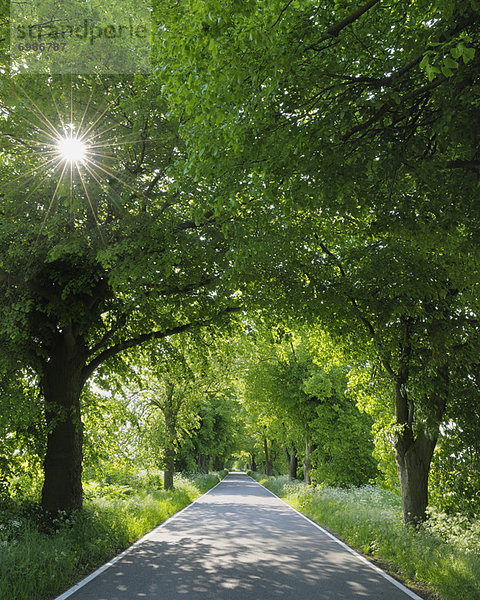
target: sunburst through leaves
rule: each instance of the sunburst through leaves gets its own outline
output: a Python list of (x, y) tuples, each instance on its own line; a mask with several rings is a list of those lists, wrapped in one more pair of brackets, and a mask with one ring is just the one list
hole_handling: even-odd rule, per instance
[(110, 210), (123, 211), (126, 201), (143, 197), (141, 174), (136, 166), (137, 158), (144, 157), (147, 144), (151, 141), (148, 134), (146, 122), (133, 122), (122, 108), (122, 96), (124, 89), (117, 83), (106, 89), (105, 81), (86, 85), (76, 81), (59, 91), (60, 87), (46, 84), (41, 94), (36, 93), (35, 98), (19, 85), (15, 86), (15, 101), (3, 106), (8, 120), (13, 126), (7, 136), (15, 146), (15, 152), (23, 150), (27, 168), (9, 180), (13, 190), (20, 188), (28, 193), (24, 196), (24, 201), (31, 199), (35, 202), (36, 210), (43, 214), (38, 234), (40, 238), (49, 217), (56, 208), (67, 207), (77, 224), (85, 219), (94, 221), (102, 241), (101, 222)]

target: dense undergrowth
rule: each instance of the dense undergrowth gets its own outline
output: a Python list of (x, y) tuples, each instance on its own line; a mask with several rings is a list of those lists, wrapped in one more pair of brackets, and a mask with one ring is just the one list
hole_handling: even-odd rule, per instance
[(67, 588), (83, 576), (109, 559), (219, 482), (224, 473), (204, 475), (175, 475), (174, 490), (162, 490), (162, 473), (108, 473), (101, 482), (93, 480), (85, 482), (85, 505), (83, 510), (73, 514), (61, 514), (52, 521), (47, 521), (35, 502), (4, 502), (0, 509), (0, 598), (7, 600), (45, 600)]
[(393, 493), (372, 485), (346, 489), (306, 485), (300, 482), (290, 482), (287, 477), (270, 478), (254, 475), (258, 481), (311, 519), (323, 526), (360, 552), (379, 561), (391, 572), (414, 586), (426, 586), (433, 591), (430, 597), (445, 600), (480, 600), (480, 519), (468, 519), (461, 515), (447, 515), (431, 508), (428, 521), (421, 530), (406, 529), (403, 524), (400, 498)]

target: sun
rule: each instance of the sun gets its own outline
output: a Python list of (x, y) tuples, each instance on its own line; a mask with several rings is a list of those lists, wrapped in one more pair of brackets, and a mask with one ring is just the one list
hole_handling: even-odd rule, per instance
[[(62, 87), (54, 91), (50, 83), (44, 97), (40, 93), (41, 104), (29, 95), (28, 91), (15, 81), (13, 89), (20, 103), (28, 105), (28, 111), (18, 113), (19, 122), (27, 123), (27, 133), (24, 137), (8, 136), (28, 154), (25, 163), (32, 167), (20, 173), (8, 182), (14, 191), (20, 181), (27, 192), (25, 201), (47, 189), (47, 195), (40, 194), (41, 200), (37, 204), (38, 209), (44, 212), (37, 238), (39, 240), (50, 216), (57, 206), (62, 211), (66, 209), (78, 227), (84, 223), (89, 228), (93, 217), (101, 243), (105, 244), (101, 224), (114, 213), (122, 213), (125, 201), (136, 202), (136, 198), (145, 197), (134, 178), (133, 186), (129, 180), (131, 172), (128, 167), (131, 161), (143, 160), (147, 144), (153, 140), (145, 128), (141, 131), (123, 118), (123, 113), (117, 114), (118, 102), (123, 90), (112, 89), (113, 98), (105, 98), (105, 85), (101, 82), (101, 91), (97, 84), (84, 86), (81, 81), (74, 85), (70, 82), (70, 89)], [(16, 114), (13, 108), (7, 107), (6, 111), (15, 120)], [(126, 170), (127, 179), (116, 174), (119, 169)], [(120, 162), (118, 156), (128, 157), (127, 162)], [(4, 118), (2, 105), (0, 109), (0, 121)]]
[(87, 144), (76, 136), (72, 136), (68, 137), (63, 137), (58, 140), (57, 147), (58, 154), (60, 158), (70, 164), (77, 163), (83, 163), (87, 157)]

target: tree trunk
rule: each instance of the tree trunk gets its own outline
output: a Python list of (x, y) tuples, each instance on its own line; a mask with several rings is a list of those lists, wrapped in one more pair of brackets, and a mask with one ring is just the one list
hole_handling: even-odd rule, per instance
[(304, 480), (307, 485), (311, 484), (311, 478), (310, 473), (312, 468), (311, 457), (312, 448), (311, 443), (310, 436), (308, 433), (306, 437), (305, 451), (304, 474)]
[(85, 382), (82, 371), (86, 361), (77, 347), (61, 343), (49, 361), (45, 363), (41, 380), (45, 401), (45, 415), (47, 427), (47, 444), (44, 462), (44, 481), (42, 493), (42, 508), (49, 513), (56, 513), (60, 510), (70, 511), (82, 508), (83, 498), (82, 486), (83, 432), (80, 409), (80, 396)]
[(164, 489), (169, 490), (173, 488), (173, 481), (175, 469), (175, 448), (167, 448), (165, 452), (165, 456), (164, 485)]
[(421, 430), (414, 439), (411, 431), (407, 430), (396, 436), (395, 455), (399, 474), (404, 520), (406, 525), (416, 525), (425, 520), (428, 501), (428, 481), (431, 461), (437, 440), (430, 438)]
[(213, 470), (216, 471), (220, 471), (224, 469), (225, 463), (224, 457), (220, 456), (218, 456), (213, 458)]
[(257, 470), (256, 457), (254, 453), (252, 453), (251, 456), (251, 470), (254, 472), (258, 471)]
[(397, 424), (401, 426), (401, 430), (396, 434), (395, 443), (395, 456), (400, 482), (404, 521), (406, 525), (417, 525), (425, 520), (428, 503), (428, 481), (432, 457), (437, 441), (439, 426), (445, 410), (448, 390), (448, 367), (444, 365), (438, 369), (434, 381), (434, 391), (428, 398), (431, 412), (434, 417), (436, 425), (432, 435), (427, 435), (421, 425), (413, 426), (416, 418), (414, 400), (407, 395), (406, 386), (409, 375), (408, 365), (411, 349), (409, 344), (407, 327), (406, 332), (406, 342), (402, 348), (401, 359), (396, 379), (395, 392), (395, 413)]
[(295, 447), (292, 446), (291, 452), (289, 454), (289, 479), (292, 480), (296, 479), (298, 466), (298, 460), (297, 453)]
[(269, 454), (268, 441), (266, 437), (264, 437), (264, 443), (265, 463), (266, 475), (268, 476), (272, 476), (273, 472), (272, 464), (271, 463)]
[(175, 462), (177, 450), (177, 419), (180, 406), (174, 401), (175, 389), (175, 383), (170, 380), (166, 380), (166, 396), (165, 401), (161, 409), (164, 415), (166, 434), (165, 444), (164, 471), (164, 489), (168, 490), (173, 488), (173, 480), (175, 469)]
[(208, 472), (207, 457), (205, 454), (199, 453), (198, 458), (197, 464), (200, 471), (206, 473)]

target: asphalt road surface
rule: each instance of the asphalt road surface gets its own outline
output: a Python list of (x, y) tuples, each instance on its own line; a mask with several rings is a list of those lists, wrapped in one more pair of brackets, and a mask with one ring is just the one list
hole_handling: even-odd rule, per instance
[(218, 485), (198, 500), (149, 534), (118, 558), (61, 596), (56, 600), (217, 600), (384, 600), (405, 600), (419, 597), (385, 575), (243, 473), (231, 473)]

